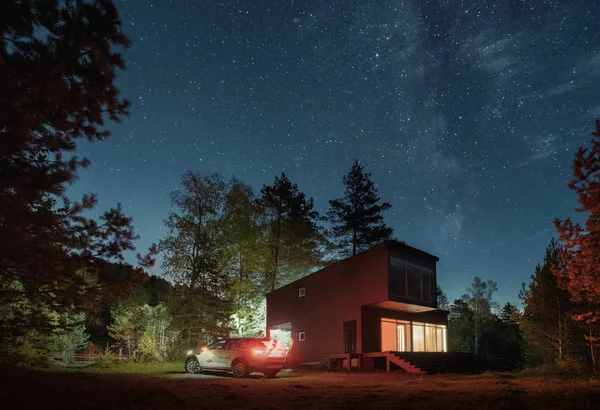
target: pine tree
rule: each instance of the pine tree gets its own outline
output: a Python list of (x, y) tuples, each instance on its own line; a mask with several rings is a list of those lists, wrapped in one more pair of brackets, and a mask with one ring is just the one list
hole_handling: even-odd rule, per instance
[[(66, 189), (77, 177), (79, 169), (88, 165), (89, 160), (75, 157), (78, 140), (100, 141), (110, 136), (104, 125), (106, 119), (117, 121), (126, 114), (129, 103), (120, 98), (115, 82), (116, 70), (124, 68), (123, 60), (115, 48), (128, 46), (129, 41), (122, 32), (118, 14), (112, 0), (84, 1), (45, 0), (32, 2), (4, 0), (0, 10), (0, 147), (0, 305), (7, 308), (0, 317), (0, 347), (12, 343), (9, 339), (22, 335), (34, 328), (41, 332), (53, 332), (57, 325), (48, 321), (44, 313), (45, 309), (61, 314), (71, 311), (83, 311), (95, 306), (109, 293), (144, 277), (141, 271), (114, 270), (112, 263), (124, 260), (124, 252), (133, 250), (136, 237), (131, 218), (125, 216), (120, 205), (104, 213), (99, 223), (83, 215), (97, 204), (95, 195), (87, 194), (77, 203), (66, 198)], [(140, 266), (150, 266), (154, 250), (146, 257), (140, 257)]]
[(520, 327), (521, 315), (517, 307), (510, 303), (506, 303), (501, 310), (499, 316), (495, 322), (496, 328), (494, 334), (497, 348), (495, 353), (503, 362), (507, 366), (511, 369), (519, 368), (523, 363), (525, 348), (525, 343), (522, 336)]
[(523, 288), (520, 294), (520, 298), (523, 303), (523, 314), (521, 318), (521, 327), (524, 338), (533, 354), (529, 361), (535, 362), (535, 357), (540, 357), (545, 364), (552, 364), (561, 360), (573, 349), (577, 339), (571, 320), (573, 306), (567, 291), (559, 287), (557, 278), (551, 271), (563, 249), (553, 238), (545, 252), (543, 263), (537, 266), (529, 284), (523, 283)]
[(273, 185), (265, 186), (261, 189), (260, 205), (264, 208), (266, 215), (267, 245), (269, 252), (267, 260), (265, 279), (266, 290), (271, 291), (282, 285), (296, 280), (311, 269), (321, 264), (322, 255), (320, 248), (323, 239), (320, 228), (317, 223), (319, 216), (314, 207), (312, 198), (306, 199), (305, 194), (300, 191), (297, 185), (291, 182), (283, 172), (280, 176), (276, 176)]
[(436, 290), (437, 308), (443, 310), (449, 310), (450, 306), (449, 300), (447, 295), (439, 285), (436, 288)]
[(350, 171), (343, 179), (345, 187), (345, 193), (343, 197), (329, 201), (330, 207), (327, 217), (332, 226), (331, 236), (336, 249), (344, 256), (353, 255), (392, 238), (393, 229), (385, 225), (382, 212), (390, 209), (392, 205), (387, 202), (381, 202), (374, 184), (370, 178), (371, 174), (365, 172), (363, 167), (355, 160)]
[(554, 272), (559, 278), (559, 283), (567, 289), (572, 299), (580, 309), (573, 315), (573, 319), (583, 325), (586, 331), (586, 339), (589, 345), (589, 358), (593, 368), (597, 366), (597, 350), (600, 345), (600, 120), (596, 120), (596, 131), (592, 133), (592, 146), (590, 150), (580, 147), (576, 153), (573, 165), (573, 179), (568, 186), (577, 193), (580, 208), (576, 211), (586, 213), (586, 222), (584, 226), (573, 222), (570, 217), (563, 221), (555, 219), (555, 225), (560, 235), (559, 240), (564, 243), (564, 248), (560, 254), (559, 263), (554, 267)]
[(474, 352), (473, 335), (474, 313), (468, 304), (461, 299), (456, 299), (453, 304), (450, 305), (450, 310), (448, 326), (448, 347), (449, 351), (460, 352)]

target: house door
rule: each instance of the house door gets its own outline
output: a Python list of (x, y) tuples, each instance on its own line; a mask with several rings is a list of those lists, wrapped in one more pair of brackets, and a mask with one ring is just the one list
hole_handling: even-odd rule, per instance
[(343, 324), (344, 351), (344, 353), (356, 353), (356, 340), (357, 320), (352, 320), (350, 321), (345, 321)]

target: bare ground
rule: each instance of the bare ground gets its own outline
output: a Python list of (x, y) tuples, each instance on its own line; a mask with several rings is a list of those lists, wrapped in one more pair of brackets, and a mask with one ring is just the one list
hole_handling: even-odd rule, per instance
[(517, 378), (509, 374), (489, 374), (477, 376), (446, 375), (434, 376), (415, 376), (399, 373), (372, 373), (284, 372), (276, 379), (268, 380), (258, 376), (245, 379), (236, 379), (215, 374), (187, 375), (172, 370), (151, 375), (121, 374), (95, 374), (88, 372), (63, 372), (20, 370), (2, 371), (0, 378), (0, 408), (7, 409), (182, 409), (223, 408), (236, 409), (339, 408), (358, 409), (371, 408), (517, 409), (598, 408), (600, 404), (600, 383), (596, 381), (550, 377)]

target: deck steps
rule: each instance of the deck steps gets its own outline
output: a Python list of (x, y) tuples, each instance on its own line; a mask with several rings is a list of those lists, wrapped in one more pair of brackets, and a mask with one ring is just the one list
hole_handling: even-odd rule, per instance
[[(427, 374), (450, 373), (482, 373), (488, 370), (495, 370), (492, 364), (473, 354), (469, 353), (455, 353), (451, 352), (447, 353), (417, 352), (392, 352), (391, 355), (396, 358)], [(391, 362), (408, 371), (404, 366), (400, 366), (391, 359)]]

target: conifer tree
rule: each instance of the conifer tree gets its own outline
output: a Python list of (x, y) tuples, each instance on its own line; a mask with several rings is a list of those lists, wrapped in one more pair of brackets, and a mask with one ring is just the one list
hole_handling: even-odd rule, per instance
[(447, 295), (445, 291), (438, 285), (436, 288), (436, 290), (437, 308), (443, 310), (449, 310), (450, 306), (449, 300)]
[(297, 279), (321, 263), (322, 256), (320, 248), (323, 240), (320, 228), (317, 223), (319, 216), (314, 207), (312, 198), (307, 199), (299, 189), (297, 185), (291, 182), (284, 172), (280, 176), (276, 176), (272, 185), (264, 186), (261, 190), (260, 203), (265, 210), (268, 254), (265, 278), (266, 291), (271, 291), (282, 285)]
[(573, 349), (576, 339), (571, 319), (573, 304), (570, 300), (569, 293), (558, 285), (558, 281), (552, 270), (562, 250), (561, 246), (553, 239), (552, 239), (545, 252), (543, 263), (537, 266), (529, 284), (523, 283), (523, 288), (519, 295), (523, 303), (523, 314), (521, 318), (521, 327), (523, 336), (533, 355), (532, 359), (539, 357), (547, 364), (552, 364), (557, 360), (561, 360)]
[(574, 320), (578, 322), (585, 328), (587, 341), (589, 345), (589, 358), (592, 365), (595, 369), (598, 363), (597, 350), (600, 343), (600, 120), (596, 120), (596, 131), (592, 133), (591, 149), (580, 147), (577, 152), (573, 164), (573, 180), (569, 183), (569, 187), (576, 192), (580, 206), (576, 211), (585, 213), (586, 221), (584, 225), (573, 222), (570, 217), (563, 221), (559, 219), (555, 220), (555, 225), (560, 235), (559, 240), (564, 243), (563, 249), (560, 255), (559, 262), (554, 268), (554, 273), (558, 276), (560, 284), (566, 288), (579, 309), (573, 316)]
[[(52, 324), (44, 312), (50, 311), (62, 314), (71, 311), (89, 310), (107, 295), (144, 277), (140, 270), (114, 269), (114, 262), (124, 261), (124, 252), (133, 250), (136, 237), (131, 218), (125, 216), (120, 205), (104, 213), (100, 223), (84, 215), (98, 203), (94, 194), (85, 195), (78, 203), (66, 198), (67, 187), (76, 180), (80, 168), (88, 165), (88, 160), (74, 156), (79, 140), (102, 141), (110, 135), (103, 125), (107, 119), (117, 121), (126, 114), (129, 103), (120, 97), (115, 82), (116, 70), (124, 68), (124, 61), (115, 48), (128, 46), (129, 41), (122, 31), (118, 13), (111, 0), (33, 1), (4, 0), (0, 7), (0, 303), (0, 347), (14, 343), (15, 338), (33, 328), (41, 332), (52, 332), (59, 324)], [(140, 256), (140, 267), (152, 264), (153, 249), (147, 257)]]
[(362, 251), (392, 238), (393, 229), (385, 224), (382, 213), (391, 208), (391, 204), (381, 201), (374, 183), (371, 179), (371, 174), (365, 172), (363, 167), (355, 160), (350, 171), (343, 179), (345, 187), (345, 192), (343, 197), (329, 201), (330, 208), (326, 216), (332, 226), (331, 238), (334, 246), (342, 256), (352, 256)]

